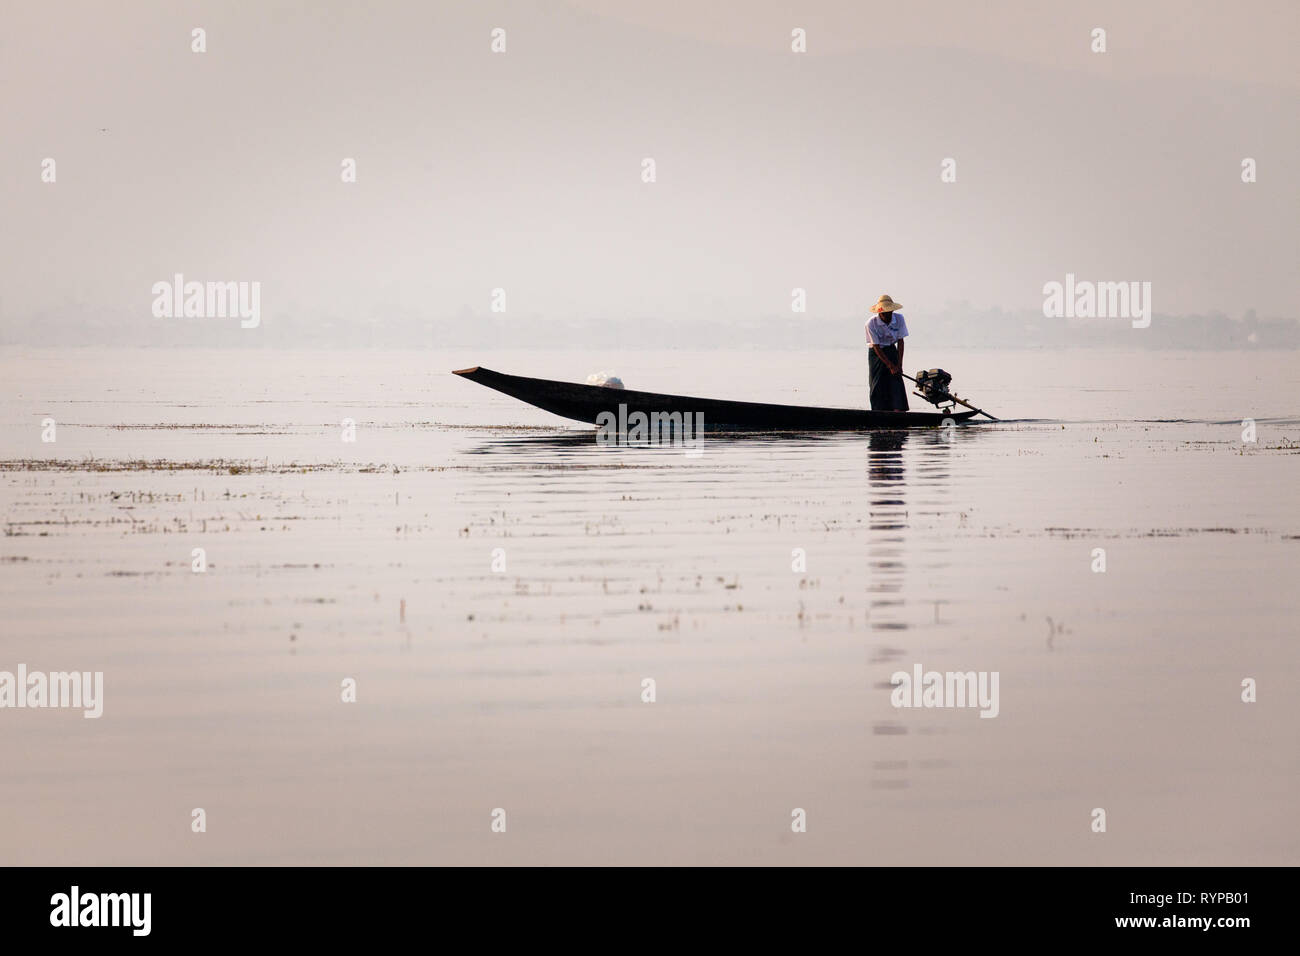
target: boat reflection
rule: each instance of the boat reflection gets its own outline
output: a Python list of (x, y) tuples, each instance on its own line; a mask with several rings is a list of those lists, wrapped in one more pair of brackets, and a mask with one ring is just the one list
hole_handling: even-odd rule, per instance
[[(850, 442), (861, 443), (865, 438), (869, 454), (879, 456), (880, 469), (901, 468), (901, 458), (894, 460), (884, 457), (891, 453), (901, 453), (909, 441), (920, 446), (945, 446), (972, 440), (980, 431), (979, 427), (964, 426), (954, 428), (854, 431), (819, 431), (813, 432), (761, 431), (706, 432), (699, 445), (706, 452), (710, 446), (751, 446), (776, 445), (793, 447), (839, 445)], [(526, 433), (510, 433), (492, 437), (462, 450), (466, 454), (525, 454), (548, 449), (596, 449), (603, 452), (639, 451), (681, 455), (682, 445), (641, 443), (620, 446), (600, 443), (594, 429), (573, 429), (553, 430), (531, 429)], [(882, 471), (871, 473), (882, 481), (893, 480)]]

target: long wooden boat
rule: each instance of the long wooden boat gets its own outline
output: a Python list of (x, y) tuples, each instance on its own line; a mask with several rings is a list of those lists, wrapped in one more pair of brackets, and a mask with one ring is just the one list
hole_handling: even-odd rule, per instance
[(784, 431), (891, 429), (938, 426), (948, 419), (961, 423), (975, 415), (975, 411), (945, 412), (904, 412), (786, 405), (733, 401), (672, 395), (516, 376), (478, 366), (454, 371), (458, 375), (565, 418), (595, 424), (602, 413), (609, 413), (619, 418), (621, 405), (626, 407), (623, 413), (702, 414), (706, 430), (751, 430)]

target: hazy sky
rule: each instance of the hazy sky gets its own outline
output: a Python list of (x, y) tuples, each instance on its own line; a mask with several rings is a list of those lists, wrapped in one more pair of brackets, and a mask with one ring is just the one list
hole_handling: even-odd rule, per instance
[[(486, 313), (493, 288), (506, 288), (508, 315), (547, 319), (788, 315), (792, 288), (806, 287), (811, 315), (857, 314), (887, 291), (918, 317), (951, 301), (1016, 309), (1041, 307), (1043, 283), (1064, 278), (1151, 281), (1155, 312), (1300, 315), (1296, 289), (1300, 4), (1292, 2), (887, 3), (663, 2), (147, 2), (10, 4), (0, 42), (0, 330), (73, 303), (134, 321), (150, 319), (151, 284), (179, 272), (192, 279), (260, 281), (263, 314), (450, 316), (465, 307)], [(1242, 158), (1258, 161), (1258, 183), (1241, 182)], [(207, 30), (207, 53), (191, 53), (192, 28)], [(806, 29), (808, 53), (790, 52), (793, 28)], [(356, 158), (358, 182), (340, 182), (343, 158)], [(1091, 53), (1093, 27), (1106, 29), (1107, 53)], [(490, 52), (492, 28), (506, 29), (506, 53)], [(40, 181), (44, 158), (56, 159), (57, 183)], [(940, 182), (941, 163), (955, 158), (957, 182)], [(657, 182), (641, 182), (645, 157), (656, 160)]]

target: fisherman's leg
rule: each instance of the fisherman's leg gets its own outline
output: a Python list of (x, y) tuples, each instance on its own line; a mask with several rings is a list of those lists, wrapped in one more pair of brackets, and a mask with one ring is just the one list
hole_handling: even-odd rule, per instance
[[(890, 376), (893, 386), (893, 411), (907, 411), (907, 380), (899, 374)], [(894, 356), (894, 362), (898, 362), (898, 368), (902, 368), (902, 361), (898, 356)]]
[(876, 353), (874, 348), (868, 350), (870, 406), (872, 410), (888, 410), (891, 406), (891, 399), (889, 389), (889, 371)]
[(896, 383), (895, 398), (895, 410), (900, 411), (908, 411), (910, 407), (907, 391), (907, 381), (900, 376), (895, 376), (894, 379)]
[[(880, 396), (879, 403), (877, 403), (874, 389), (872, 408), (878, 410), (901, 411), (908, 410), (905, 381), (900, 375), (895, 375), (881, 360), (879, 365), (881, 380), (879, 388)], [(881, 349), (894, 365), (899, 365), (898, 347), (892, 344)]]

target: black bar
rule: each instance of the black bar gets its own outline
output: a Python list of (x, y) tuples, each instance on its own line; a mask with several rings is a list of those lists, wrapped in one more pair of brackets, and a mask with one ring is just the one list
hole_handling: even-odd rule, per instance
[[(861, 941), (930, 943), (1128, 937), (1143, 943), (1205, 939), (1229, 946), (1257, 931), (1286, 932), (1290, 920), (1280, 912), (1295, 873), (1281, 869), (1209, 868), (969, 868), (965, 869), (879, 868), (803, 870), (620, 869), (616, 874), (577, 869), (539, 873), (524, 868), (445, 871), (428, 868), (18, 868), (6, 870), (0, 913), (6, 941), (91, 944), (149, 939), (170, 943), (254, 942), (262, 939), (331, 945), (351, 939), (374, 944), (434, 931), (435, 937), (417, 936), (431, 944), (455, 945), (451, 931), (469, 930), (482, 943), (502, 932), (561, 925), (584, 934), (605, 926), (627, 942), (699, 920), (739, 937), (765, 938), (786, 929), (818, 935), (843, 927)], [(77, 886), (83, 916), (99, 911), (99, 894), (149, 894), (148, 936), (135, 934), (143, 925), (143, 908), (126, 910), (120, 896), (109, 902), (121, 912), (120, 926), (51, 926), (60, 893), (71, 902), (71, 887)], [(1118, 925), (1132, 919), (1154, 919), (1151, 925)], [(1242, 919), (1247, 925), (1221, 925), (1217, 921)], [(1211, 919), (1209, 929), (1188, 922)]]

